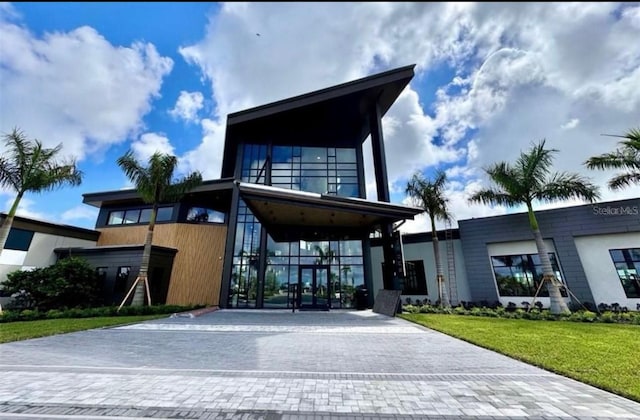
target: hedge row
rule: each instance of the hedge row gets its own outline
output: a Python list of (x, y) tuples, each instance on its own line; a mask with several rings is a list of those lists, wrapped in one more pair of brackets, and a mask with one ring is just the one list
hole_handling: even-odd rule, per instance
[(500, 307), (494, 309), (485, 307), (475, 307), (471, 309), (465, 309), (464, 307), (446, 308), (437, 306), (427, 305), (418, 306), (412, 305), (403, 305), (403, 311), (409, 313), (425, 313), (448, 314), (464, 315), (488, 317), (516, 319), (544, 320), (555, 321), (592, 322), (615, 323), (620, 323), (640, 325), (640, 312), (616, 312), (606, 311), (599, 314), (591, 311), (581, 311), (569, 312), (557, 315), (552, 314), (549, 310), (532, 309), (528, 311), (520, 308), (511, 311), (504, 308)]
[(188, 306), (170, 305), (154, 305), (150, 306), (123, 306), (119, 312), (116, 306), (89, 308), (53, 309), (48, 311), (28, 310), (14, 311), (16, 310), (5, 310), (0, 316), (0, 323), (18, 321), (26, 321), (44, 319), (75, 318), (103, 317), (116, 316), (146, 315), (179, 313), (201, 308), (205, 305), (192, 305)]

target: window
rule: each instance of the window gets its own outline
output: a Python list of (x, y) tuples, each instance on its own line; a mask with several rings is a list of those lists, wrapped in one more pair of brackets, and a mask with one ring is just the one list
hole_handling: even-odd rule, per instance
[(156, 222), (170, 221), (172, 217), (173, 211), (173, 207), (159, 207), (157, 211)]
[(124, 213), (123, 211), (113, 211), (109, 213), (109, 216), (107, 224), (110, 225), (114, 225), (121, 224), (123, 223)]
[[(136, 224), (140, 224), (149, 223), (151, 216), (152, 208), (146, 208), (144, 209), (129, 209), (125, 210), (111, 211), (108, 218), (107, 225)], [(159, 207), (156, 216), (156, 222), (170, 221), (173, 213), (173, 209), (172, 205), (167, 207)]]
[(94, 270), (96, 271), (96, 275), (98, 279), (98, 283), (101, 288), (104, 288), (107, 280), (107, 274), (108, 268), (106, 267), (98, 267)]
[(117, 270), (116, 279), (114, 285), (114, 294), (121, 294), (125, 293), (131, 267), (127, 266), (120, 266)]
[(425, 274), (424, 265), (422, 260), (418, 260), (414, 261), (406, 261), (405, 266), (406, 274), (404, 282), (403, 292), (402, 293), (407, 295), (411, 294), (424, 295), (428, 294)]
[(224, 223), (225, 219), (225, 214), (211, 209), (199, 207), (192, 207), (188, 210), (187, 217), (187, 221), (193, 222), (218, 223)]
[[(523, 254), (521, 255), (512, 255), (492, 256), (491, 259), (494, 273), (500, 296), (522, 296), (533, 297), (538, 290), (543, 276), (543, 271), (541, 262), (538, 254)], [(554, 253), (548, 253), (550, 258), (553, 270), (557, 279), (563, 281), (559, 268), (556, 257)], [(548, 297), (548, 292), (546, 288), (541, 286), (537, 296), (542, 297)], [(567, 297), (566, 291), (561, 287), (561, 292), (562, 296)]]
[(630, 248), (628, 249), (613, 249), (609, 250), (619, 278), (627, 298), (640, 298), (640, 248)]
[(6, 242), (4, 249), (22, 251), (28, 251), (35, 232), (16, 228), (11, 228), (8, 236)]
[(330, 148), (307, 147), (273, 146), (273, 161), (271, 167), (271, 185), (282, 188), (349, 197), (360, 197), (360, 191), (358, 179), (356, 148)]

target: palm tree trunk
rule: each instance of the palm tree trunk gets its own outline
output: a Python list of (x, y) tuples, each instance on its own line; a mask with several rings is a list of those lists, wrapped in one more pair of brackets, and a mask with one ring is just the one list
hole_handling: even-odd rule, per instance
[(449, 297), (448, 296), (446, 284), (443, 272), (443, 268), (440, 259), (439, 242), (435, 225), (435, 218), (432, 216), (430, 216), (432, 229), (432, 241), (435, 261), (437, 280), (438, 293), (438, 297), (440, 301), (440, 305), (444, 307), (450, 307)]
[(153, 235), (157, 211), (156, 205), (153, 206), (151, 214), (143, 252), (141, 264), (138, 275), (136, 287), (131, 305), (134, 306), (141, 306), (144, 304), (145, 290), (145, 286), (148, 285), (148, 274), (152, 245)]
[(12, 226), (18, 206), (24, 193), (23, 192), (19, 192), (14, 201), (10, 210), (0, 228), (0, 255), (4, 248)]
[(559, 314), (570, 311), (561, 294), (559, 286), (560, 282), (556, 279), (554, 271), (549, 258), (548, 252), (541, 233), (531, 205), (528, 203), (528, 210), (530, 223), (534, 236), (539, 257), (541, 261), (543, 272), (543, 277), (542, 281), (546, 284), (550, 299), (550, 310), (552, 314)]

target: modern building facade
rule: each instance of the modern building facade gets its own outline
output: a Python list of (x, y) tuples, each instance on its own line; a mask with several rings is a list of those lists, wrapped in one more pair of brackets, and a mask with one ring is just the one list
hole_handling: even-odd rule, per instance
[[(199, 303), (231, 308), (291, 308), (294, 304), (301, 308), (321, 310), (353, 307), (356, 288), (373, 288), (370, 266), (370, 235), (378, 232), (387, 269), (383, 276), (384, 287), (393, 288), (399, 280), (397, 247), (393, 237), (393, 224), (421, 213), (419, 208), (390, 204), (381, 119), (414, 75), (412, 65), (329, 88), (228, 115), (221, 179), (207, 182), (192, 191), (178, 203), (168, 204), (159, 211), (153, 244), (176, 251), (166, 292), (166, 303)], [(84, 202), (100, 208), (96, 229), (101, 232), (97, 250), (90, 251), (94, 259), (117, 247), (142, 244), (150, 211), (133, 190), (84, 194)], [(366, 201), (363, 142), (371, 138), (378, 201)], [(138, 267), (128, 263), (117, 268), (119, 274), (126, 273), (128, 283), (135, 279)], [(149, 277), (154, 281), (153, 270), (168, 270), (152, 266)]]
[[(610, 202), (575, 206), (537, 212), (537, 219), (557, 275), (580, 302), (603, 303), (610, 305), (614, 303), (635, 310), (640, 302), (640, 284), (638, 280), (640, 264), (640, 198)], [(501, 216), (458, 221), (470, 293), (474, 300), (498, 300), (504, 304), (513, 302), (519, 305), (535, 295), (541, 271), (526, 212)], [(549, 298), (545, 291), (541, 290), (539, 295), (543, 304), (547, 307)]]
[[(358, 289), (368, 289), (369, 306), (379, 289), (403, 289), (403, 299), (437, 302), (438, 298), (431, 233), (400, 235), (395, 228), (399, 222), (412, 218), (423, 210), (390, 203), (381, 120), (414, 75), (412, 65), (340, 85), (228, 115), (221, 179), (206, 181), (175, 203), (163, 204), (158, 212), (149, 273), (153, 303), (214, 305), (226, 308), (298, 308), (321, 310), (354, 308)], [(557, 275), (576, 299), (596, 305), (617, 303), (635, 311), (640, 305), (640, 199), (634, 199), (536, 212)], [(1, 261), (0, 275), (12, 270), (45, 265), (70, 255), (82, 256), (95, 266), (104, 283), (106, 303), (119, 303), (137, 277), (151, 209), (133, 189), (84, 194), (84, 203), (100, 208), (94, 231), (17, 219)], [(542, 274), (526, 212), (459, 221), (459, 228), (438, 232), (447, 291), (453, 304), (469, 302), (522, 306), (535, 298), (548, 307), (547, 291), (538, 287)], [(366, 199), (363, 141), (370, 138), (377, 197)]]
[[(567, 302), (588, 303), (592, 306), (617, 304), (630, 310), (640, 310), (640, 198), (555, 209), (535, 212), (557, 276), (567, 287), (570, 293), (563, 293)], [(521, 308), (535, 299), (548, 308), (549, 300), (546, 289), (540, 286), (542, 270), (526, 212), (513, 214), (479, 218), (458, 221), (459, 228), (438, 232), (445, 277), (448, 283), (447, 290), (453, 303), (468, 302), (493, 304), (498, 301), (505, 307), (512, 303)], [(406, 273), (403, 289), (403, 299), (437, 302), (438, 297), (433, 251), (430, 233), (402, 235)], [(374, 290), (381, 285), (382, 251), (373, 243), (372, 264)]]

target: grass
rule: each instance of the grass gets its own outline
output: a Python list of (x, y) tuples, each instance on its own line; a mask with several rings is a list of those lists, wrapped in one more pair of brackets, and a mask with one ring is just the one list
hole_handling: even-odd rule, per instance
[(541, 321), (433, 314), (404, 314), (400, 316), (408, 320), (542, 368), (583, 382), (640, 402), (640, 382), (638, 375), (640, 368), (639, 346), (640, 340), (640, 326), (635, 325)]
[(125, 316), (115, 317), (75, 318), (39, 320), (31, 321), (22, 321), (0, 324), (0, 343), (4, 343), (71, 332), (90, 329), (113, 326), (132, 323), (169, 316), (165, 314), (163, 315)]

